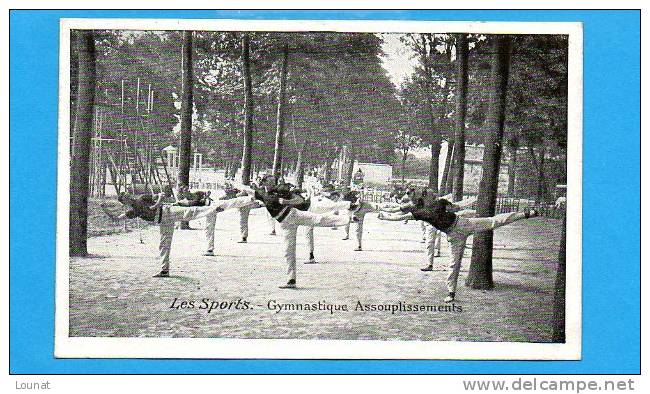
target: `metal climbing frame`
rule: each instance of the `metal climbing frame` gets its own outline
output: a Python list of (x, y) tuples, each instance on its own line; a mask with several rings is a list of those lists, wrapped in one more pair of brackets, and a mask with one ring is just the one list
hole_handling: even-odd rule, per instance
[(149, 126), (149, 117), (153, 111), (154, 93), (149, 83), (147, 92), (146, 105), (141, 111), (141, 82), (139, 77), (136, 84), (135, 107), (130, 109), (125, 105), (127, 101), (125, 80), (121, 80), (119, 104), (113, 104), (109, 99), (108, 89), (104, 92), (105, 102), (97, 102), (95, 114), (94, 133), (92, 140), (90, 182), (90, 192), (92, 196), (104, 197), (106, 193), (106, 186), (112, 184), (117, 194), (124, 192), (138, 193), (157, 192), (166, 184), (171, 185), (171, 180), (161, 153), (154, 142), (154, 134)]

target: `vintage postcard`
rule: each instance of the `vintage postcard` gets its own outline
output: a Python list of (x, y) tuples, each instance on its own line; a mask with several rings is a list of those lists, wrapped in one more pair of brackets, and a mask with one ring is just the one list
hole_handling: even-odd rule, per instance
[(581, 358), (582, 26), (576, 23), (411, 22), (405, 21), (62, 19), (60, 34), (59, 128), (55, 356), (63, 358), (182, 358), (575, 360)]

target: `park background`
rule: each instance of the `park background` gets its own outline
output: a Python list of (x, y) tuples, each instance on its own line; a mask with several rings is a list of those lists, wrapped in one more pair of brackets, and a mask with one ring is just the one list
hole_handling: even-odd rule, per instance
[[(225, 18), (234, 17), (246, 17), (246, 13), (231, 14), (227, 13), (206, 13), (210, 15), (203, 15), (190, 12), (186, 14), (181, 12), (160, 13), (152, 13), (146, 12), (142, 14), (131, 12), (117, 13), (113, 12), (104, 14), (100, 12), (83, 13), (67, 12), (64, 14), (46, 12), (36, 14), (28, 12), (14, 12), (12, 15), (12, 56), (11, 60), (12, 82), (12, 101), (11, 99), (12, 131), (13, 131), (11, 145), (12, 155), (11, 159), (12, 165), (17, 156), (16, 153), (20, 154), (25, 153), (24, 149), (28, 146), (20, 145), (18, 152), (15, 148), (17, 139), (19, 141), (28, 134), (17, 134), (18, 129), (14, 127), (17, 118), (15, 117), (14, 109), (17, 103), (13, 96), (16, 92), (16, 88), (20, 89), (15, 83), (16, 71), (31, 71), (35, 68), (33, 63), (26, 63), (36, 59), (32, 56), (35, 54), (34, 49), (39, 49), (39, 65), (49, 67), (54, 71), (53, 83), (49, 85), (40, 84), (38, 87), (54, 87), (52, 94), (53, 99), (52, 108), (52, 114), (44, 110), (49, 107), (46, 104), (38, 108), (30, 107), (31, 116), (29, 120), (32, 121), (38, 120), (43, 121), (48, 120), (53, 121), (51, 129), (52, 133), (45, 133), (41, 141), (47, 141), (49, 137), (52, 144), (51, 148), (53, 153), (52, 160), (53, 158), (51, 172), (41, 170), (40, 173), (30, 172), (31, 174), (36, 174), (43, 176), (49, 174), (50, 178), (46, 177), (40, 180), (39, 189), (45, 192), (48, 190), (47, 185), (51, 184), (52, 199), (54, 195), (55, 183), (55, 167), (56, 157), (55, 153), (56, 139), (56, 96), (57, 66), (58, 35), (56, 33), (58, 26), (58, 17), (119, 17), (180, 17), (221, 17)], [(586, 244), (584, 261), (585, 273), (584, 283), (585, 288), (583, 317), (586, 331), (589, 329), (589, 320), (601, 313), (603, 308), (606, 309), (607, 305), (611, 305), (612, 311), (609, 313), (616, 313), (619, 318), (618, 322), (627, 321), (626, 330), (617, 330), (611, 325), (607, 327), (613, 331), (617, 337), (605, 343), (599, 343), (599, 347), (608, 346), (612, 343), (621, 340), (621, 338), (630, 335), (625, 342), (626, 343), (632, 357), (629, 358), (630, 364), (621, 363), (616, 366), (618, 368), (622, 368), (626, 365), (633, 369), (625, 370), (629, 372), (633, 370), (635, 365), (634, 354), (637, 354), (637, 360), (638, 358), (638, 350), (630, 348), (629, 344), (634, 343), (638, 343), (638, 328), (636, 331), (636, 338), (634, 335), (634, 330), (630, 330), (630, 327), (638, 326), (638, 318), (634, 319), (636, 315), (637, 317), (639, 312), (634, 309), (635, 301), (638, 297), (634, 297), (634, 285), (626, 287), (621, 291), (621, 287), (615, 287), (616, 291), (612, 291), (608, 292), (608, 297), (609, 303), (598, 306), (601, 310), (597, 315), (589, 315), (589, 306), (591, 303), (589, 297), (589, 285), (600, 287), (605, 286), (609, 287), (612, 283), (611, 281), (607, 282), (603, 280), (602, 275), (593, 283), (588, 283), (588, 275), (594, 272), (592, 267), (597, 266), (607, 254), (607, 250), (593, 256), (599, 256), (599, 260), (590, 261), (587, 256), (592, 254), (599, 246), (587, 242), (590, 236), (590, 234), (586, 232), (584, 236), (585, 246)], [(556, 12), (558, 13), (548, 12), (530, 13), (530, 14), (514, 12), (491, 13), (490, 12), (483, 14), (487, 16), (492, 15), (492, 17), (481, 17), (482, 13), (466, 13), (462, 12), (454, 13), (445, 12), (417, 13), (370, 13), (366, 12), (362, 13), (327, 13), (321, 12), (313, 13), (290, 13), (286, 14), (280, 13), (267, 13), (267, 17), (272, 18), (285, 18), (289, 17), (297, 19), (316, 19), (320, 18), (333, 19), (346, 19), (364, 17), (371, 19), (398, 19), (412, 17), (410, 18), (443, 20), (470, 20), (474, 19), (497, 20), (508, 20), (508, 16), (512, 18), (511, 20), (539, 20), (558, 21), (556, 20), (571, 21), (581, 20), (588, 14), (584, 14), (582, 17), (566, 12)], [(625, 112), (630, 111), (638, 110), (638, 105), (628, 102), (628, 104), (620, 108), (616, 104), (616, 108), (618, 116), (609, 118), (610, 119), (617, 119), (616, 127), (611, 127), (606, 134), (610, 137), (606, 143), (608, 152), (610, 153), (610, 157), (617, 153), (625, 156), (625, 160), (617, 160), (608, 167), (608, 171), (618, 166), (625, 165), (625, 170), (618, 173), (616, 178), (610, 177), (606, 178), (606, 180), (592, 181), (589, 180), (589, 171), (594, 169), (589, 167), (588, 160), (585, 160), (584, 175), (585, 184), (584, 189), (585, 199), (583, 203), (585, 207), (584, 217), (585, 223), (585, 228), (590, 228), (586, 225), (589, 219), (590, 202), (587, 193), (592, 185), (602, 187), (608, 183), (618, 182), (623, 180), (623, 178), (631, 173), (634, 175), (632, 169), (638, 168), (638, 156), (635, 156), (638, 151), (635, 138), (637, 130), (633, 129), (638, 125), (638, 120), (635, 116), (632, 123), (627, 126), (632, 129), (627, 133), (616, 133), (616, 138), (612, 137), (611, 130), (622, 130), (626, 124), (624, 121), (634, 116), (634, 112)], [(52, 25), (52, 21), (54, 21), (52, 28), (54, 33), (52, 37), (54, 41), (49, 41), (41, 43), (42, 47), (34, 48), (25, 45), (25, 41), (15, 41), (17, 36), (14, 32), (17, 21), (22, 21), (28, 24), (33, 23), (33, 19), (29, 18), (45, 18), (40, 20), (39, 26), (48, 26)], [(603, 89), (619, 74), (608, 72), (607, 75), (607, 79), (602, 79), (598, 80), (599, 92), (602, 95), (604, 91), (608, 91), (608, 99), (605, 107), (598, 108), (603, 111), (606, 109), (612, 110), (614, 103), (619, 104), (632, 97), (636, 100), (635, 89), (639, 89), (634, 84), (635, 79), (631, 77), (630, 71), (628, 70), (624, 73), (627, 77), (626, 81), (627, 85), (621, 81), (614, 85), (617, 88), (610, 91)], [(616, 245), (616, 247), (609, 249), (618, 251), (618, 255), (615, 256), (619, 275), (622, 271), (631, 273), (626, 277), (638, 278), (638, 268), (636, 264), (638, 260), (638, 248), (632, 243), (629, 249), (625, 250), (620, 247), (622, 241), (613, 239), (623, 234), (618, 234), (614, 235), (610, 235), (610, 245)], [(602, 136), (598, 133), (594, 136), (591, 135), (590, 130), (594, 130), (594, 128), (590, 128), (590, 122), (589, 118), (590, 108), (590, 101), (596, 99), (600, 95), (596, 95), (594, 91), (590, 97), (589, 86), (589, 65), (587, 61), (585, 68), (585, 77), (586, 81), (584, 94), (585, 98), (585, 143), (584, 148), (586, 158), (589, 153), (589, 148), (594, 149), (593, 141), (598, 141)], [(445, 370), (448, 372), (462, 372), (462, 367), (453, 369), (446, 370), (446, 368), (457, 363), (447, 362), (415, 362), (409, 366), (407, 366), (400, 362), (389, 362), (394, 365), (390, 369), (394, 371), (403, 368), (402, 371), (407, 372), (422, 372), (431, 371), (444, 372)], [(620, 202), (631, 202), (625, 205), (627, 206), (638, 206), (638, 181), (638, 177), (625, 183), (626, 188), (607, 186), (607, 195), (611, 198), (614, 196), (619, 197), (617, 194), (627, 189), (627, 195), (623, 195), (617, 200)], [(622, 27), (628, 27), (635, 26), (634, 23), (626, 22), (627, 23), (619, 22), (616, 32), (608, 31), (608, 43), (616, 43), (614, 47), (608, 49), (611, 51), (620, 51), (623, 46), (622, 43), (639, 42), (637, 41), (629, 41), (633, 39), (638, 40), (638, 37), (633, 37), (634, 30), (627, 31)], [(12, 253), (12, 257), (14, 257), (14, 263), (11, 268), (11, 272), (12, 286), (16, 283), (14, 274), (17, 272), (23, 272), (25, 265), (22, 261), (26, 256), (17, 255), (14, 248), (15, 246), (16, 235), (20, 236), (21, 232), (16, 233), (14, 230), (14, 226), (11, 227)], [(594, 27), (597, 31), (594, 30), (593, 33), (588, 29), (588, 23), (585, 24), (585, 58), (588, 59), (590, 47), (589, 48), (590, 38), (590, 34), (597, 34), (599, 33), (603, 25), (603, 21), (599, 20)], [(305, 368), (304, 371), (314, 370), (311, 368), (319, 368), (319, 370), (323, 371), (328, 369), (328, 364), (318, 365), (320, 362), (284, 362), (288, 364), (299, 363), (290, 368), (296, 368), (296, 365), (303, 365), (299, 368)], [(636, 47), (631, 50), (628, 50), (616, 57), (619, 61), (617, 65), (625, 66), (625, 58), (631, 62), (637, 61), (636, 52)], [(123, 361), (120, 368), (126, 365), (129, 368), (135, 368), (136, 371), (139, 368), (145, 368), (138, 370), (142, 372), (146, 370), (148, 363), (157, 363), (154, 361)], [(381, 372), (384, 368), (388, 368), (385, 364), (383, 365), (372, 362), (368, 362), (357, 371), (361, 371), (364, 368), (372, 368), (372, 370), (366, 370), (366, 372)], [(262, 364), (258, 366), (264, 368), (264, 372), (281, 371), (283, 368), (278, 364), (273, 364), (273, 362), (258, 362)], [(15, 287), (12, 287), (11, 294), (12, 312), (16, 310), (15, 305), (20, 306), (20, 303), (22, 292), (17, 293), (13, 292)], [(568, 364), (569, 365), (573, 365), (576, 369), (578, 364), (581, 364), (588, 360), (589, 353), (594, 351), (594, 349), (589, 349), (588, 344), (587, 332), (585, 332), (585, 344), (583, 354), (586, 359), (579, 363)], [(45, 267), (42, 266), (42, 261), (48, 261), (46, 257), (41, 256), (40, 261), (41, 261), (40, 274), (45, 275), (49, 272), (53, 274), (54, 265)], [(14, 164), (11, 171), (12, 180), (11, 187), (12, 198), (18, 189), (15, 187), (16, 175), (16, 167)], [(95, 361), (99, 372), (102, 368), (111, 368), (108, 364), (113, 363), (110, 361)], [(24, 100), (27, 96), (24, 92), (35, 93), (37, 89), (30, 83), (31, 89), (21, 89), (21, 96), (20, 99)], [(609, 18), (614, 18), (615, 15), (627, 15), (632, 18), (633, 14), (619, 14), (589, 13), (590, 17), (593, 18), (597, 15), (603, 16), (608, 15)], [(519, 366), (514, 366), (518, 363), (506, 363), (508, 364), (512, 364), (513, 372), (521, 372), (530, 367), (519, 364)], [(625, 222), (630, 230), (634, 232), (634, 228), (630, 224), (638, 222), (637, 218), (633, 215), (631, 219), (627, 218)], [(545, 367), (547, 372), (551, 372), (561, 364), (566, 364), (568, 363), (554, 363), (552, 366), (547, 364), (539, 364)], [(51, 53), (53, 58), (52, 63), (42, 62), (42, 53)], [(634, 210), (623, 213), (617, 211), (617, 217), (612, 220), (616, 221), (623, 217), (634, 213)], [(26, 186), (24, 182), (30, 182), (34, 180), (34, 175), (29, 178), (22, 177), (19, 189)], [(49, 281), (45, 280), (42, 282), (44, 294), (47, 293), (47, 289), (48, 285), (53, 287), (53, 280)], [(622, 146), (621, 149), (613, 149), (619, 143), (629, 137), (632, 142)], [(54, 200), (50, 206), (52, 211), (46, 214), (44, 217), (51, 217), (53, 225), (54, 212)], [(44, 319), (43, 324), (45, 329), (48, 321), (47, 312), (43, 312), (43, 314), (36, 319)], [(60, 365), (67, 363), (69, 361), (55, 360), (51, 359), (51, 352), (48, 360), (53, 363)], [(18, 332), (13, 329), (15, 323), (16, 325), (15, 315), (11, 314), (12, 333)], [(22, 174), (29, 163), (23, 161), (19, 170)], [(40, 342), (43, 349), (47, 347), (48, 340), (46, 334), (44, 337), (44, 342)], [(625, 32), (632, 35), (623, 40), (617, 37)], [(16, 49), (21, 50), (27, 50), (27, 52), (18, 57), (16, 54)], [(22, 357), (14, 352), (12, 355), (12, 368), (15, 366), (14, 357)], [(333, 368), (328, 371), (333, 371), (341, 365), (341, 363), (337, 363), (336, 367), (330, 363), (329, 368)], [(638, 234), (635, 233), (631, 237), (627, 237), (628, 240), (638, 240)], [(603, 164), (602, 158), (607, 156), (601, 154), (597, 165), (602, 166)], [(241, 362), (235, 362), (229, 367), (232, 368), (231, 372), (235, 372), (236, 365)], [(42, 98), (38, 101), (42, 102), (44, 97), (48, 97), (43, 91), (38, 95)], [(34, 111), (43, 112), (41, 117), (34, 117)], [(178, 368), (182, 368), (183, 362), (174, 362), (170, 364), (176, 364)], [(604, 119), (598, 119), (598, 126), (602, 127), (604, 123)], [(555, 372), (579, 372), (579, 370), (571, 371), (559, 369)], [(16, 205), (12, 205), (12, 218), (16, 219), (14, 215)], [(15, 334), (12, 334), (12, 350), (15, 342)], [(628, 291), (632, 291), (631, 296), (624, 297), (624, 294)], [(54, 225), (49, 228), (52, 233), (52, 247), (53, 245), (53, 231)], [(48, 73), (39, 72), (37, 75), (44, 77)], [(20, 268), (17, 268), (16, 260), (21, 260)], [(33, 295), (35, 290), (40, 289), (38, 286), (36, 289), (32, 288), (30, 294)], [(349, 367), (362, 365), (358, 363), (352, 363)], [(179, 372), (183, 369), (177, 370), (169, 369), (170, 372)], [(24, 197), (22, 202), (29, 201), (29, 197)], [(53, 263), (53, 248), (51, 251), (51, 260)], [(31, 75), (28, 80), (33, 81), (34, 75)], [(40, 129), (38, 127), (31, 126), (29, 127), (36, 130)], [(599, 146), (594, 147), (596, 148), (604, 149), (604, 145)], [(35, 45), (38, 43), (31, 41), (29, 45)], [(44, 208), (49, 205), (46, 203), (40, 206)], [(636, 205), (633, 200), (632, 202), (628, 200), (636, 198)], [(638, 74), (638, 65), (636, 68), (632, 67)], [(48, 304), (50, 312), (53, 304)], [(34, 346), (34, 341), (32, 340), (29, 346)], [(50, 286), (50, 298), (53, 293)], [(47, 296), (38, 298), (39, 299), (47, 299)], [(531, 372), (542, 372), (539, 369)], [(21, 314), (21, 318), (25, 318), (25, 315)], [(585, 370), (582, 372), (591, 372), (593, 371)], [(603, 370), (606, 372), (613, 372), (610, 370)], [(46, 247), (44, 247), (41, 252), (45, 251)], [(626, 251), (631, 254), (626, 256)], [(603, 114), (603, 112), (599, 112), (599, 116)], [(104, 363), (108, 363), (104, 366), (100, 366)], [(489, 369), (485, 369), (485, 373), (489, 371)], [(502, 368), (499, 372), (505, 372)], [(618, 100), (614, 100), (614, 98), (621, 98)], [(12, 219), (13, 224), (17, 222)], [(34, 257), (32, 253), (30, 260)], [(42, 278), (39, 276), (39, 283)], [(46, 20), (48, 24), (43, 24)], [(26, 74), (21, 73), (21, 77)], [(35, 278), (31, 278), (32, 283)], [(29, 368), (25, 363), (25, 368)], [(39, 223), (39, 225), (46, 224), (44, 223)], [(617, 301), (620, 296), (620, 302)], [(51, 315), (49, 319), (51, 324)], [(637, 274), (633, 275), (636, 270)], [(624, 90), (627, 88), (632, 90)], [(627, 117), (623, 116), (627, 113)], [(636, 290), (638, 294), (638, 286)], [(505, 364), (501, 363), (501, 367)], [(19, 69), (14, 68), (19, 66)], [(19, 279), (22, 276), (18, 275)], [(601, 172), (597, 174), (600, 176)], [(105, 369), (102, 371), (109, 371)], [(30, 148), (35, 146), (31, 145)], [(614, 264), (611, 260), (610, 263)], [(43, 37), (45, 40), (47, 37)], [(13, 45), (17, 43), (19, 45)], [(633, 62), (630, 66), (633, 66)], [(616, 276), (620, 278), (622, 276)], [(402, 364), (402, 367), (398, 366)], [(20, 30), (15, 30), (19, 32)]]

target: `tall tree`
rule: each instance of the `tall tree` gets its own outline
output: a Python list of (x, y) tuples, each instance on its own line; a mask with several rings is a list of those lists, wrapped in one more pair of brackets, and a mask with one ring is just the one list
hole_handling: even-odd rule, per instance
[(252, 151), (252, 145), (253, 141), (252, 134), (253, 112), (252, 85), (250, 63), (250, 38), (249, 34), (244, 34), (242, 41), (242, 72), (244, 79), (244, 137), (241, 170), (241, 182), (246, 185), (250, 183), (251, 173)]
[[(442, 196), (450, 192), (447, 187), (449, 181), (451, 169), (451, 162), (453, 159), (455, 142), (451, 138), (447, 145), (447, 150), (445, 160), (445, 165), (443, 171), (443, 175), (440, 184), (439, 191)], [(451, 176), (453, 177), (453, 173)]]
[(78, 61), (78, 82), (76, 104), (76, 125), (73, 136), (73, 146), (71, 159), (70, 200), (70, 225), (69, 252), (70, 256), (83, 256), (87, 254), (87, 228), (90, 154), (91, 144), (96, 83), (95, 52), (94, 32), (90, 29), (75, 33)]
[(286, 42), (283, 46), (283, 50), (280, 81), (277, 109), (277, 121), (273, 162), (273, 173), (277, 176), (281, 176), (282, 159), (283, 141), (285, 129), (286, 115), (286, 89), (288, 69), (289, 46)]
[(430, 134), (429, 139), (431, 152), (431, 156), (429, 176), (429, 187), (436, 192), (438, 191), (439, 173), (439, 157), (441, 149), (442, 136), (436, 128), (435, 103), (434, 96), (434, 83), (433, 71), (431, 63), (436, 55), (436, 43), (432, 34), (420, 34), (421, 44), (421, 50), (422, 62), (426, 80), (426, 92), (428, 104), (429, 120), (429, 130)]
[(305, 168), (304, 159), (303, 159), (305, 147), (306, 143), (303, 143), (299, 149), (296, 161), (296, 166), (295, 170), (296, 176), (296, 186), (301, 189), (304, 181)]
[(346, 160), (347, 160), (345, 164), (347, 165), (343, 182), (343, 186), (350, 186), (352, 181), (353, 175), (354, 165), (356, 158), (356, 150), (354, 146), (350, 146), (348, 150), (348, 154)]
[(509, 151), (508, 174), (508, 188), (507, 192), (509, 197), (515, 197), (516, 193), (517, 164), (518, 143), (516, 139), (510, 137), (507, 144)]
[[(192, 126), (193, 104), (193, 53), (192, 45), (193, 31), (183, 31), (183, 38), (182, 48), (181, 77), (182, 82), (181, 93), (180, 132), (179, 155), (177, 181), (177, 186), (189, 186), (190, 174), (190, 169), (192, 161)], [(184, 221), (180, 224), (182, 229), (189, 229), (189, 222)]]
[(180, 136), (179, 159), (178, 174), (177, 181), (178, 185), (189, 186), (189, 177), (192, 158), (192, 125), (193, 103), (193, 64), (192, 57), (193, 53), (192, 46), (192, 41), (193, 31), (183, 31), (182, 58), (182, 65), (181, 69), (182, 73), (181, 110), (180, 117)]
[(457, 73), (456, 96), (456, 123), (454, 133), (454, 151), (455, 164), (453, 197), (454, 201), (459, 201), (463, 199), (464, 185), (465, 138), (465, 122), (467, 106), (468, 63), (468, 42), (466, 34), (456, 34)]
[(396, 137), (396, 149), (400, 151), (401, 157), (401, 164), (402, 162), (401, 175), (402, 183), (406, 182), (405, 181), (406, 169), (406, 162), (408, 158), (409, 151), (412, 149), (417, 148), (421, 145), (421, 139), (417, 136), (404, 132), (400, 130), (398, 135)]
[(562, 236), (559, 250), (554, 291), (553, 314), (553, 335), (552, 333), (553, 342), (562, 343), (566, 342), (565, 329), (566, 285), (566, 215), (564, 218)]
[[(491, 62), (491, 80), (492, 89), (486, 121), (486, 129), (484, 148), (482, 177), (479, 186), (479, 193), (477, 203), (477, 217), (484, 217), (494, 216), (495, 211), (504, 127), (511, 49), (511, 38), (506, 35), (498, 35), (493, 38), (493, 52)], [(466, 283), (467, 286), (480, 289), (488, 289), (493, 287), (492, 270), (493, 231), (486, 231), (474, 235), (471, 263)]]

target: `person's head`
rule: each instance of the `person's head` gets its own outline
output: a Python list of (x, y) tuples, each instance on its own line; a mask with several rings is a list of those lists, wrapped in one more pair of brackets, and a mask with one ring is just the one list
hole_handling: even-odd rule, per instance
[(277, 186), (278, 180), (276, 176), (271, 174), (268, 174), (263, 176), (260, 182), (260, 186), (265, 187), (263, 186), (269, 187)]
[(426, 189), (422, 192), (424, 192), (422, 196), (422, 202), (423, 206), (430, 208), (434, 206), (436, 203), (438, 199), (438, 194), (435, 190), (431, 189)]

